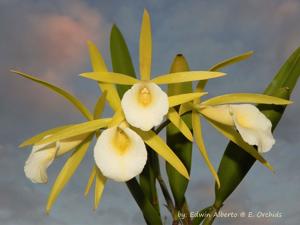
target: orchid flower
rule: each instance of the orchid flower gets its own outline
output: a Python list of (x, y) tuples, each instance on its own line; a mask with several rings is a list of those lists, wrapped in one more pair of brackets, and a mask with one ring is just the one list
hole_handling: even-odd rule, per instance
[[(48, 179), (47, 172), (47, 168), (53, 163), (54, 159), (68, 152), (80, 144), (88, 135), (81, 135), (59, 141), (48, 144), (34, 145), (32, 151), (27, 160), (24, 167), (25, 176), (30, 179), (34, 183), (47, 183)], [(50, 137), (48, 134), (45, 138)]]
[(144, 142), (140, 136), (126, 125), (123, 123), (118, 126), (111, 127), (103, 131), (98, 139), (96, 144), (94, 148), (94, 156), (96, 164), (101, 171), (104, 176), (119, 182), (127, 181), (140, 174), (145, 166), (147, 159), (147, 151)]
[[(197, 80), (205, 80), (220, 77), (225, 75), (224, 73), (207, 71), (194, 71), (174, 73), (165, 75), (161, 75), (151, 79), (152, 44), (152, 38), (150, 17), (146, 9), (144, 12), (140, 35), (139, 57), (140, 65), (140, 72), (141, 80), (123, 74), (104, 71), (97, 71), (80, 74), (84, 77), (106, 83), (110, 83), (124, 85), (133, 85), (124, 95), (121, 102), (125, 117), (128, 123), (133, 126), (141, 129), (147, 131), (161, 123), (163, 119), (168, 113), (171, 106), (168, 102), (168, 96), (157, 84), (161, 84), (179, 83)], [(189, 139), (191, 135), (187, 135)]]
[[(272, 127), (271, 122), (252, 104), (265, 104), (286, 105), (291, 103), (291, 101), (271, 96), (261, 94), (243, 93), (232, 93), (214, 97), (202, 102), (198, 99), (191, 103), (181, 105), (179, 114), (183, 114), (189, 111), (192, 111), (192, 123), (195, 140), (206, 162), (218, 185), (220, 185), (219, 179), (217, 174), (209, 159), (203, 139), (201, 122), (199, 114), (205, 118), (215, 128), (227, 138), (234, 142), (267, 167), (272, 170), (271, 165), (258, 153), (261, 153), (269, 151), (275, 142), (271, 130)], [(251, 146), (253, 145), (257, 146), (257, 151)]]
[(259, 153), (264, 153), (270, 150), (275, 142), (275, 140), (271, 132), (272, 124), (268, 118), (257, 109), (254, 105), (248, 104), (229, 104), (227, 105), (221, 105), (206, 107), (200, 110), (201, 114), (215, 121), (226, 125), (235, 127), (241, 136), (244, 141), (251, 145), (257, 146)]

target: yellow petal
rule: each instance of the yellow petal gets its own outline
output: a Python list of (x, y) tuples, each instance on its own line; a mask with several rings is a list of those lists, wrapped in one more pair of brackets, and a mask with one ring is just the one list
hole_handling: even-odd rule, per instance
[(96, 181), (95, 185), (94, 202), (94, 209), (98, 208), (98, 206), (102, 196), (106, 182), (107, 179), (106, 179), (98, 168), (96, 168)]
[(142, 131), (138, 129), (134, 129), (142, 138), (148, 146), (149, 146), (161, 156), (181, 174), (188, 179), (189, 179), (189, 175), (187, 170), (184, 165), (176, 155), (166, 144), (161, 138), (152, 131)]
[(181, 118), (180, 116), (174, 108), (170, 108), (168, 113), (167, 116), (170, 121), (175, 125), (186, 138), (192, 142), (193, 140), (193, 136), (189, 128), (186, 124)]
[(195, 93), (190, 93), (186, 94), (174, 95), (169, 97), (169, 107), (174, 107), (174, 106), (182, 104), (193, 100), (207, 94), (207, 92), (199, 92)]
[(230, 105), (221, 105), (213, 106), (197, 107), (195, 104), (194, 108), (200, 113), (206, 117), (210, 119), (229, 126), (234, 126), (234, 122), (230, 111)]
[(12, 70), (10, 71), (25, 78), (29, 79), (46, 87), (60, 95), (67, 99), (70, 102), (89, 120), (93, 119), (91, 114), (84, 104), (79, 100), (68, 92), (54, 85), (42, 80), (30, 75), (19, 71)]
[(22, 142), (19, 146), (20, 147), (25, 147), (31, 145), (32, 145), (43, 139), (45, 138), (43, 137), (49, 136), (68, 127), (73, 126), (71, 125), (63, 125), (65, 126), (56, 127), (42, 132)]
[(88, 73), (84, 73), (80, 74), (80, 76), (94, 80), (101, 82), (108, 83), (126, 85), (132, 85), (140, 81), (130, 76), (125, 75), (120, 73), (108, 72), (86, 72)]
[(121, 122), (125, 120), (125, 116), (121, 108), (119, 108), (115, 113), (111, 120), (111, 121), (108, 126), (109, 127), (111, 127), (118, 126)]
[[(217, 71), (232, 64), (234, 64), (238, 62), (246, 59), (250, 57), (254, 52), (253, 51), (249, 51), (244, 53), (240, 55), (238, 55), (220, 62), (212, 66), (209, 70), (210, 71)], [(196, 87), (196, 91), (197, 90), (202, 92), (203, 91), (205, 86), (207, 82), (207, 80), (203, 80), (205, 81), (199, 81)]]
[(187, 112), (192, 110), (193, 108), (193, 103), (189, 102), (187, 103), (181, 104), (179, 110), (179, 115), (182, 115)]
[(141, 80), (149, 80), (151, 75), (151, 70), (152, 50), (152, 43), (151, 24), (150, 17), (148, 11), (145, 9), (144, 11), (141, 29), (140, 36), (140, 51), (139, 55), (140, 59), (140, 68)]
[(224, 125), (216, 122), (207, 118), (206, 118), (211, 125), (215, 128), (222, 134), (227, 138), (239, 146), (248, 153), (265, 166), (272, 171), (273, 171), (273, 169), (271, 165), (260, 155), (254, 147), (246, 143), (239, 134), (233, 127)]
[(160, 75), (153, 79), (152, 78), (152, 82), (154, 82), (157, 84), (168, 84), (175, 83), (188, 82), (198, 80), (205, 80), (214, 78), (221, 77), (225, 75), (225, 73), (218, 72), (202, 71), (187, 71), (185, 72), (180, 72), (172, 73), (164, 75)]
[[(95, 72), (106, 72), (108, 71), (102, 56), (97, 48), (95, 44), (90, 41), (88, 41), (88, 43), (90, 58), (94, 73)], [(118, 93), (114, 84), (104, 83), (102, 83), (98, 82), (98, 84), (103, 93), (106, 91), (107, 93), (107, 99), (109, 103), (113, 110), (115, 110), (119, 107), (120, 103), (120, 99)]]
[(96, 165), (94, 165), (90, 174), (87, 184), (85, 189), (84, 196), (87, 196), (93, 183), (96, 176)]
[(89, 136), (81, 145), (77, 147), (76, 151), (73, 152), (73, 153), (68, 159), (61, 170), (54, 183), (51, 189), (48, 199), (46, 207), (46, 212), (49, 213), (51, 209), (57, 198), (65, 186), (69, 181), (78, 167), (85, 155), (91, 142), (92, 136)]
[(234, 64), (240, 61), (247, 59), (251, 56), (252, 56), (254, 52), (253, 51), (249, 51), (247, 52), (246, 52), (240, 55), (235, 56), (231, 58), (229, 58), (214, 65), (208, 70), (213, 71), (217, 71), (223, 68), (232, 64)]
[(203, 102), (202, 101), (202, 105), (217, 105), (224, 104), (243, 103), (264, 104), (268, 104), (283, 105), (291, 104), (292, 102), (288, 100), (272, 96), (265, 95), (261, 94), (245, 93), (231, 93), (233, 94), (228, 94), (215, 97), (209, 99)]
[(96, 104), (94, 108), (94, 113), (93, 115), (94, 119), (98, 119), (101, 115), (104, 109), (106, 100), (107, 92), (108, 91), (104, 91), (103, 94), (104, 95), (101, 95)]
[(201, 154), (203, 156), (204, 160), (213, 176), (214, 177), (217, 184), (218, 188), (220, 188), (220, 183), (218, 175), (211, 162), (208, 155), (203, 139), (202, 131), (202, 127), (200, 118), (199, 114), (195, 111), (193, 111), (192, 114), (192, 124), (194, 136), (196, 143), (197, 144)]
[(110, 117), (109, 119), (105, 118), (106, 119), (99, 119), (77, 124), (66, 128), (62, 130), (57, 132), (49, 137), (37, 142), (38, 145), (42, 144), (51, 143), (56, 141), (61, 140), (72, 137), (87, 133), (89, 133), (101, 128), (108, 126), (108, 125), (111, 121)]

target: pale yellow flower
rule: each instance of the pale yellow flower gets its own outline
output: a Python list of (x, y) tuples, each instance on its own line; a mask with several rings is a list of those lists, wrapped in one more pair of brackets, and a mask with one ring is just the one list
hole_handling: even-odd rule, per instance
[(256, 145), (259, 153), (267, 152), (271, 149), (275, 142), (275, 140), (271, 132), (272, 124), (268, 118), (257, 109), (254, 105), (248, 104), (230, 104), (226, 105), (209, 106), (204, 108), (200, 110), (203, 115), (220, 123), (235, 127), (237, 129), (244, 141), (251, 145)]
[(119, 182), (125, 182), (131, 179), (141, 173), (146, 163), (147, 159), (147, 152), (146, 147), (143, 140), (138, 134), (128, 127), (114, 126), (103, 131), (98, 139), (96, 144), (94, 148), (94, 156), (96, 164), (101, 171), (104, 176)]
[[(27, 178), (31, 180), (34, 183), (47, 183), (48, 179), (47, 172), (48, 167), (51, 165), (55, 158), (60, 156), (71, 150), (82, 142), (82, 141), (86, 136), (86, 134), (78, 136), (47, 144), (34, 145), (32, 151), (27, 160), (24, 167), (24, 171)], [(45, 138), (49, 137), (49, 135), (44, 137)]]

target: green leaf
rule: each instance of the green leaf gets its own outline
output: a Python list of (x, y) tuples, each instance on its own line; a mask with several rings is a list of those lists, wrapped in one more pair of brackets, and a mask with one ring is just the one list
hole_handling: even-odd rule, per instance
[(70, 126), (64, 129), (59, 131), (47, 138), (41, 140), (36, 143), (38, 145), (42, 144), (46, 144), (54, 142), (68, 138), (76, 136), (87, 133), (93, 132), (98, 129), (108, 126), (108, 125), (111, 121), (110, 117), (109, 119), (102, 119), (94, 120)]
[[(187, 169), (190, 174), (192, 156), (192, 148), (193, 144), (186, 136), (190, 137), (187, 135), (184, 136), (180, 130), (173, 124), (168, 124), (166, 131), (166, 135), (167, 145), (171, 148)], [(175, 205), (176, 209), (182, 212), (184, 211), (185, 195), (186, 190), (188, 186), (189, 181), (183, 176), (172, 166), (166, 162), (166, 170), (168, 177), (170, 187), (175, 201)], [(168, 96), (175, 96), (180, 94), (184, 94), (192, 92), (192, 82), (187, 82), (183, 83), (168, 84)], [(183, 55), (179, 54), (174, 59), (170, 71), (171, 73), (188, 71), (189, 67), (187, 62)], [(191, 115), (185, 115), (180, 118), (184, 121), (190, 131), (192, 129), (191, 124)], [(172, 111), (173, 107), (169, 109)], [(174, 112), (176, 109), (174, 107)]]
[(53, 205), (60, 194), (61, 192), (69, 181), (80, 164), (86, 153), (90, 145), (93, 136), (89, 136), (85, 141), (81, 143), (68, 159), (61, 170), (54, 183), (51, 189), (48, 199), (46, 207), (46, 212), (49, 213)]
[[(117, 73), (120, 73), (134, 77), (135, 77), (135, 72), (130, 54), (124, 38), (118, 27), (114, 24), (111, 30), (110, 41), (110, 49), (113, 71)], [(122, 95), (132, 86), (124, 85), (118, 85), (117, 88), (120, 96), (124, 96)]]
[(135, 178), (134, 178), (125, 183), (127, 186), (137, 203), (142, 212), (147, 224), (152, 225), (161, 225), (163, 224), (161, 220), (160, 215), (153, 206), (150, 202), (148, 198), (146, 198), (143, 192), (143, 191)]
[(292, 103), (292, 101), (272, 96), (265, 95), (261, 94), (245, 93), (233, 93), (231, 94), (227, 94), (211, 98), (201, 103), (201, 105), (214, 106), (212, 105), (229, 104), (242, 103), (263, 104), (268, 104), (283, 105), (287, 105)]
[(88, 109), (86, 108), (82, 102), (72, 95), (66, 91), (54, 85), (42, 80), (28, 74), (18, 71), (15, 70), (11, 70), (11, 72), (33, 81), (42, 85), (46, 87), (60, 95), (67, 99), (70, 102), (81, 112), (83, 116), (87, 118), (88, 120), (92, 120), (92, 116)]

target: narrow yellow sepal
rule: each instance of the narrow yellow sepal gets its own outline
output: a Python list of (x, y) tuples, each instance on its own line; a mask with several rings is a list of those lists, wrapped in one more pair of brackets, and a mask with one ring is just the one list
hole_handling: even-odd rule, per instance
[(11, 70), (11, 72), (33, 81), (42, 85), (46, 87), (60, 95), (67, 99), (70, 102), (83, 114), (83, 116), (90, 120), (92, 119), (92, 115), (91, 114), (87, 108), (81, 101), (71, 94), (63, 89), (52, 84), (42, 80), (30, 75), (19, 71), (13, 70)]
[(197, 92), (195, 93), (191, 93), (176, 95), (171, 96), (167, 99), (169, 99), (169, 107), (174, 107), (174, 106), (182, 104), (193, 100), (207, 94), (207, 92)]
[(199, 80), (204, 80), (221, 77), (225, 75), (225, 73), (218, 72), (202, 71), (188, 71), (184, 72), (180, 72), (172, 73), (164, 75), (160, 75), (151, 80), (155, 83), (158, 84), (168, 84), (177, 83), (194, 81)]
[(63, 125), (65, 126), (56, 127), (42, 132), (28, 139), (27, 139), (20, 144), (19, 147), (23, 148), (24, 147), (35, 144), (36, 143), (44, 138), (45, 136), (53, 134), (66, 128), (71, 126), (73, 125)]
[(263, 104), (268, 104), (283, 105), (287, 105), (292, 103), (292, 101), (272, 96), (265, 95), (261, 94), (247, 93), (231, 93), (233, 94), (228, 94), (215, 97), (209, 99), (201, 103), (203, 105), (211, 106), (215, 105), (228, 104), (242, 103)]
[(193, 136), (189, 128), (186, 124), (181, 118), (177, 111), (173, 108), (170, 108), (168, 113), (167, 116), (168, 118), (174, 126), (176, 126), (180, 131), (188, 140), (192, 142), (193, 140)]
[(139, 48), (140, 50), (139, 54), (140, 60), (139, 58), (140, 68), (141, 80), (150, 80), (151, 74), (151, 70), (152, 50), (152, 43), (151, 24), (150, 17), (148, 11), (145, 9), (144, 11), (141, 29), (140, 36), (140, 44)]
[(107, 179), (106, 179), (98, 168), (96, 168), (96, 180), (95, 185), (94, 202), (94, 209), (97, 209), (101, 199), (104, 189), (106, 182)]
[(107, 92), (108, 91), (104, 91), (102, 95), (101, 95), (97, 101), (96, 105), (95, 103), (93, 118), (96, 119), (100, 118), (100, 117), (104, 110), (106, 100)]
[(120, 73), (108, 72), (86, 72), (88, 73), (83, 73), (79, 75), (82, 77), (83, 77), (101, 82), (115, 84), (128, 85), (132, 85), (140, 81), (130, 76), (125, 75)]
[(84, 196), (86, 197), (88, 194), (95, 179), (96, 175), (96, 165), (94, 165), (91, 171), (87, 184), (85, 189)]
[(272, 167), (258, 152), (254, 147), (250, 145), (245, 142), (244, 141), (240, 135), (233, 127), (224, 125), (209, 119), (210, 118), (205, 117), (210, 124), (223, 135), (230, 140), (239, 146), (248, 153), (265, 166), (272, 171), (274, 171)]
[(134, 129), (136, 133), (138, 133), (148, 146), (152, 148), (155, 151), (162, 157), (171, 165), (181, 174), (186, 178), (189, 179), (189, 175), (187, 170), (184, 165), (176, 155), (160, 137), (154, 132), (150, 130), (151, 131), (143, 131), (139, 129), (133, 128)]
[(50, 211), (57, 198), (63, 189), (69, 181), (78, 167), (85, 155), (90, 145), (92, 139), (92, 135), (90, 135), (84, 142), (77, 147), (77, 148), (68, 159), (61, 170), (56, 179), (51, 189), (46, 206), (46, 212), (48, 215)]
[(115, 113), (111, 120), (111, 121), (108, 125), (108, 127), (118, 126), (121, 122), (125, 120), (125, 116), (124, 113), (120, 107)]
[(232, 64), (234, 64), (240, 61), (248, 59), (249, 57), (253, 55), (254, 52), (253, 51), (249, 51), (247, 52), (246, 52), (242, 54), (229, 58), (218, 63), (212, 66), (209, 70), (212, 71), (217, 71)]
[(193, 103), (189, 102), (185, 103), (184, 103), (180, 105), (179, 111), (179, 115), (182, 115), (187, 112), (192, 110), (193, 108)]
[(215, 180), (217, 184), (218, 188), (220, 188), (220, 181), (218, 175), (211, 162), (208, 155), (204, 142), (202, 132), (202, 128), (200, 116), (196, 111), (192, 111), (192, 123), (194, 138), (200, 152), (203, 158)]
[[(88, 45), (91, 63), (94, 72), (108, 72), (107, 67), (100, 52), (96, 46), (95, 44), (90, 41), (88, 41)], [(104, 83), (98, 82), (98, 84), (103, 93), (106, 91), (107, 93), (107, 100), (114, 111), (115, 110), (120, 107), (120, 98), (118, 94), (117, 90), (114, 84)]]
[(86, 122), (73, 125), (64, 129), (59, 131), (47, 138), (43, 139), (36, 143), (37, 145), (50, 143), (54, 142), (68, 138), (80, 135), (82, 134), (94, 132), (94, 131), (104, 127), (107, 127), (110, 122), (111, 122), (111, 118), (106, 118), (102, 119), (99, 119)]
[[(223, 68), (236, 63), (240, 61), (245, 60), (251, 56), (252, 56), (254, 52), (253, 51), (249, 51), (239, 55), (235, 56), (231, 58), (226, 59), (212, 66), (209, 70), (210, 71), (218, 71)], [(196, 87), (196, 91), (197, 90), (202, 92), (203, 91), (205, 86), (207, 82), (207, 80), (203, 81), (199, 81)]]

